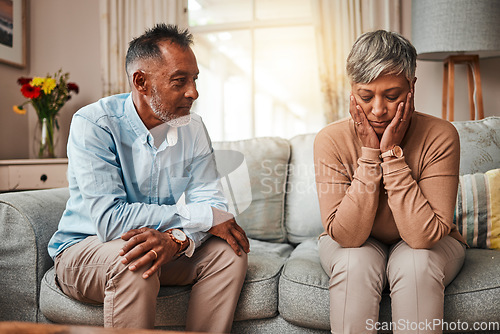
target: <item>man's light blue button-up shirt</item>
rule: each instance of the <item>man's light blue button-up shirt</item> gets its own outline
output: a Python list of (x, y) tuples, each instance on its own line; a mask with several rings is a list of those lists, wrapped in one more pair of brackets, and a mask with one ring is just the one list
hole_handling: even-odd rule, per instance
[[(68, 176), (70, 196), (56, 232), (49, 242), (48, 249), (50, 256), (54, 258), (65, 249), (89, 236), (96, 235), (103, 242), (120, 238), (123, 233), (135, 228), (148, 227), (163, 231), (173, 228), (182, 228), (197, 248), (209, 236), (206, 232), (212, 227), (213, 216), (211, 207), (227, 211), (227, 204), (218, 178), (212, 146), (208, 134), (200, 117), (194, 113), (190, 124), (177, 128), (166, 128), (168, 132), (163, 142), (155, 145), (153, 137), (137, 114), (130, 94), (121, 94), (102, 99), (81, 109), (73, 116), (67, 148), (68, 160)], [(185, 194), (185, 203), (178, 202), (181, 194)]]

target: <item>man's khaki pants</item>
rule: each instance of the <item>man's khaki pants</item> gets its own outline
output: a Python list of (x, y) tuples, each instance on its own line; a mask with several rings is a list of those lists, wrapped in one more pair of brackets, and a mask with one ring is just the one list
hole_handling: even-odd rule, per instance
[(403, 240), (390, 247), (370, 237), (360, 248), (343, 248), (329, 236), (322, 236), (319, 241), (319, 254), (323, 268), (329, 277), (331, 332), (343, 334), (354, 333), (376, 333), (378, 327), (383, 329), (383, 324), (378, 324), (379, 312), (379, 305), (385, 284), (389, 283), (391, 300), (393, 333), (441, 333), (441, 327), (431, 325), (443, 319), (444, 305), (444, 289), (455, 277), (462, 267), (465, 256), (465, 246), (452, 237), (447, 236), (441, 240), (431, 249), (412, 249)]
[(195, 252), (191, 258), (182, 256), (162, 266), (161, 272), (146, 279), (141, 276), (150, 266), (141, 268), (134, 272), (128, 270), (128, 265), (122, 264), (119, 252), (125, 242), (118, 240), (102, 243), (93, 235), (63, 251), (56, 259), (55, 264), (57, 281), (65, 294), (81, 302), (104, 304), (104, 327), (154, 328), (157, 296), (161, 285), (186, 285), (193, 284), (188, 307), (186, 330), (191, 331), (220, 333), (230, 332), (236, 307), (247, 269), (247, 255), (243, 251), (241, 256), (237, 256), (229, 245), (221, 239), (213, 237), (204, 242)]

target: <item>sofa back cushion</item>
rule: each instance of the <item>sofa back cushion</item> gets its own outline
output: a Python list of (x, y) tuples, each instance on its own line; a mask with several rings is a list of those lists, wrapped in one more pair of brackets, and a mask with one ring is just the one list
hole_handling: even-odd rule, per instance
[(475, 121), (465, 121), (453, 122), (459, 133), (461, 149), (460, 168), (460, 175), (468, 174), (483, 173), (489, 170), (500, 167), (500, 117), (489, 117), (484, 119)]
[(313, 159), (313, 145), (316, 134), (297, 135), (290, 140), (291, 150), (291, 156), (288, 174), (288, 179), (286, 191), (285, 222), (289, 242), (296, 244), (310, 238), (319, 236), (324, 230), (322, 226), (318, 199), (315, 181), (315, 175)]
[(217, 167), (220, 174), (225, 195), (229, 203), (229, 211), (235, 215), (236, 220), (245, 231), (248, 237), (264, 241), (277, 242), (286, 242), (286, 232), (284, 226), (285, 187), (287, 176), (287, 168), (290, 156), (290, 148), (289, 143), (286, 139), (265, 137), (231, 142), (214, 142), (213, 147), (215, 152)]

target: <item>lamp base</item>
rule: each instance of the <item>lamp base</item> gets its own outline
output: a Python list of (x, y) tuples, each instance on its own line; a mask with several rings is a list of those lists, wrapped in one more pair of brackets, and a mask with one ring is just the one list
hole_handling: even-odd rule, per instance
[[(483, 101), (479, 65), (479, 55), (459, 55), (457, 56), (450, 56), (444, 60), (443, 85), (442, 118), (450, 121), (454, 121), (454, 70), (455, 64), (467, 64), (468, 89), (470, 112), (470, 119), (472, 120), (484, 118)], [(476, 111), (476, 102), (477, 104), (477, 114)]]

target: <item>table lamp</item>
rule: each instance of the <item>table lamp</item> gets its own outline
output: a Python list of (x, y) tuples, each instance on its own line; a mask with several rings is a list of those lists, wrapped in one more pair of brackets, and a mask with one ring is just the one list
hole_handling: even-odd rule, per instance
[(417, 51), (419, 60), (444, 61), (442, 118), (454, 121), (454, 72), (455, 64), (463, 64), (467, 65), (470, 112), (470, 119), (479, 119), (484, 118), (480, 72), (479, 67), (479, 58), (500, 57), (500, 0), (412, 0), (412, 42)]

